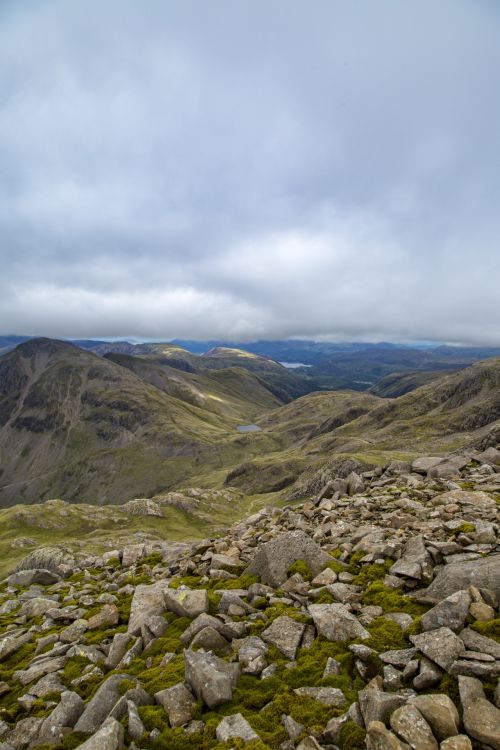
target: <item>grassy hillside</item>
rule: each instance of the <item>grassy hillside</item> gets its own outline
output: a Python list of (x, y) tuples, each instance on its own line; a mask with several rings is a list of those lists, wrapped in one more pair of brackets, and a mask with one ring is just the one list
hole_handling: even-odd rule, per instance
[(140, 494), (150, 495), (177, 485), (202, 467), (218, 466), (245, 452), (237, 442), (236, 425), (242, 421), (252, 421), (263, 408), (274, 407), (279, 403), (258, 380), (245, 371), (188, 382), (152, 368), (141, 373), (148, 376), (143, 380), (134, 370), (62, 342), (35, 338), (0, 358), (0, 503), (4, 505), (53, 497), (101, 503), (122, 501)]

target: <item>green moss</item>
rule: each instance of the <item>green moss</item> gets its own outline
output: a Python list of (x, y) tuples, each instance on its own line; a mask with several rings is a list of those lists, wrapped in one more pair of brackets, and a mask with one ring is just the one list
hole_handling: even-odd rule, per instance
[(140, 559), (139, 564), (142, 565), (147, 565), (153, 567), (159, 564), (163, 563), (163, 555), (159, 552), (154, 552)]
[(245, 574), (233, 579), (219, 580), (209, 581), (208, 587), (214, 590), (225, 589), (231, 590), (238, 589), (248, 589), (251, 585), (260, 581), (260, 577), (248, 574)]
[(367, 627), (371, 637), (363, 642), (363, 643), (379, 652), (383, 652), (389, 650), (402, 649), (408, 647), (408, 640), (401, 628), (397, 623), (384, 617), (379, 617), (372, 621)]
[(472, 628), (481, 634), (494, 640), (500, 643), (500, 618), (496, 618), (491, 620), (487, 622), (482, 622), (476, 621), (472, 626)]
[(421, 615), (429, 608), (412, 601), (409, 597), (402, 595), (398, 590), (394, 590), (385, 586), (381, 580), (376, 580), (369, 585), (363, 596), (363, 604), (381, 606), (386, 613), (393, 612), (404, 612), (411, 615)]
[(312, 580), (313, 576), (312, 572), (308, 564), (303, 560), (296, 560), (288, 569), (287, 574), (289, 577), (295, 574), (301, 575), (303, 579), (308, 581)]
[(470, 523), (464, 522), (457, 527), (452, 533), (455, 537), (461, 533), (467, 534), (474, 533), (476, 529), (475, 524)]
[(352, 721), (348, 721), (341, 727), (339, 739), (339, 746), (340, 750), (363, 750), (366, 746), (366, 731), (361, 727)]
[(363, 566), (360, 572), (353, 579), (352, 584), (364, 587), (377, 580), (383, 579), (394, 562), (389, 559), (382, 564), (376, 563)]
[(169, 588), (177, 589), (182, 586), (186, 586), (189, 588), (202, 588), (201, 583), (201, 576), (183, 576), (185, 577), (174, 578), (169, 584)]
[(278, 616), (286, 615), (298, 622), (306, 624), (311, 621), (311, 617), (298, 609), (288, 604), (282, 603), (278, 603), (266, 608), (264, 612), (269, 621), (274, 621)]

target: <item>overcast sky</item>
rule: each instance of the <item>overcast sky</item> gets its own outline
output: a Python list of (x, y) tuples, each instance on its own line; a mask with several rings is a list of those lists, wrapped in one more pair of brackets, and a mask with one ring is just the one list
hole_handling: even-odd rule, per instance
[(235, 340), (289, 337), (500, 344), (500, 2), (494, 0), (122, 0), (0, 0), (0, 332), (72, 337), (223, 338)]

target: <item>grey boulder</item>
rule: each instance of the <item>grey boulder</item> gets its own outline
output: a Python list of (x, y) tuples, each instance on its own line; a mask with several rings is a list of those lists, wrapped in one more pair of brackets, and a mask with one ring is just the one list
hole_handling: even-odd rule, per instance
[(261, 545), (253, 560), (247, 569), (246, 573), (260, 576), (261, 580), (265, 583), (277, 588), (288, 578), (288, 570), (295, 561), (302, 560), (307, 563), (313, 575), (319, 574), (332, 559), (326, 552), (303, 531), (298, 530), (282, 533), (274, 539)]

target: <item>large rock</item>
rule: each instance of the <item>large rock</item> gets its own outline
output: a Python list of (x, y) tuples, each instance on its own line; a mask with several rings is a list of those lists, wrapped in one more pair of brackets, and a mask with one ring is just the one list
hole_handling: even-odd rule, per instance
[(182, 617), (194, 618), (203, 613), (208, 613), (209, 605), (208, 592), (203, 589), (196, 590), (186, 589), (174, 589), (166, 588), (163, 593), (165, 605), (168, 610)]
[(83, 712), (85, 708), (84, 700), (76, 693), (69, 691), (64, 691), (61, 695), (60, 703), (44, 721), (40, 731), (40, 737), (57, 738), (63, 728), (73, 728)]
[(436, 738), (440, 741), (459, 734), (459, 715), (455, 706), (449, 697), (444, 694), (418, 695), (409, 701), (417, 708), (430, 726)]
[(433, 662), (446, 671), (449, 670), (454, 661), (459, 658), (465, 650), (464, 644), (461, 640), (453, 631), (445, 627), (415, 635), (410, 635), (410, 640), (416, 647), (420, 651)]
[(67, 550), (56, 547), (40, 547), (30, 553), (17, 564), (16, 572), (28, 570), (30, 571), (39, 569), (52, 572), (58, 575), (67, 575), (75, 563), (73, 555)]
[(500, 555), (494, 555), (470, 561), (451, 563), (443, 567), (429, 587), (423, 593), (434, 600), (439, 601), (460, 590), (466, 589), (468, 586), (472, 585), (480, 589), (491, 589), (500, 599)]
[(219, 742), (224, 743), (228, 742), (234, 739), (240, 739), (244, 742), (249, 742), (260, 739), (246, 719), (240, 713), (224, 717), (218, 725), (216, 729), (216, 735)]
[(366, 746), (367, 750), (402, 750), (402, 746), (396, 736), (388, 730), (383, 722), (379, 721), (373, 721), (369, 724), (366, 739)]
[(82, 744), (75, 750), (121, 750), (124, 746), (124, 731), (122, 725), (111, 717), (106, 720), (95, 734)]
[(129, 619), (128, 630), (129, 634), (136, 635), (140, 634), (142, 625), (151, 617), (164, 614), (166, 608), (163, 593), (167, 585), (164, 581), (160, 581), (151, 585), (138, 585), (135, 590), (131, 605), (131, 610)]
[(438, 750), (438, 744), (429, 725), (416, 707), (412, 705), (406, 705), (396, 709), (390, 718), (390, 725), (394, 732), (398, 735), (415, 750)]
[(280, 534), (277, 538), (261, 545), (251, 564), (247, 569), (246, 573), (258, 575), (263, 582), (277, 588), (286, 580), (288, 570), (293, 563), (299, 560), (305, 561), (314, 575), (319, 574), (327, 564), (332, 562), (332, 558), (315, 542), (304, 532), (299, 530)]
[(320, 604), (310, 605), (308, 609), (314, 621), (316, 627), (318, 631), (322, 636), (331, 641), (344, 641), (356, 638), (366, 639), (370, 637), (369, 633), (361, 624), (353, 614), (343, 604), (337, 603), (332, 604)]
[(296, 621), (285, 614), (276, 618), (268, 628), (261, 633), (262, 639), (266, 642), (276, 646), (287, 658), (294, 659), (305, 629), (305, 625)]
[(9, 586), (20, 587), (28, 587), (34, 584), (37, 584), (46, 586), (54, 584), (61, 580), (61, 576), (51, 570), (40, 568), (34, 569), (24, 569), (10, 575), (7, 579)]
[(427, 631), (437, 629), (441, 627), (447, 627), (456, 632), (463, 628), (468, 615), (469, 607), (471, 603), (471, 597), (467, 590), (455, 592), (443, 600), (438, 604), (426, 612), (421, 618), (421, 626), (423, 631)]
[(200, 651), (185, 650), (184, 654), (185, 662), (185, 679), (197, 697), (202, 699), (209, 708), (214, 708), (224, 703), (231, 701), (233, 689), (236, 685), (239, 673), (239, 664), (230, 664), (211, 653)]
[(486, 699), (481, 682), (477, 678), (461, 676), (458, 678), (460, 697), (463, 709), (463, 723), (468, 735), (495, 750), (500, 750), (500, 710)]
[(339, 688), (327, 687), (299, 687), (293, 691), (298, 695), (302, 695), (311, 698), (324, 705), (329, 706), (340, 707), (344, 706), (346, 702), (346, 698), (343, 692)]
[(193, 718), (194, 710), (196, 703), (193, 696), (184, 683), (180, 683), (171, 687), (158, 692), (154, 696), (157, 703), (161, 705), (165, 710), (168, 716), (170, 727), (175, 728), (187, 724)]
[(87, 734), (91, 734), (97, 731), (101, 726), (119, 699), (120, 698), (119, 687), (122, 681), (128, 678), (126, 675), (112, 675), (101, 685), (87, 705), (84, 712), (79, 719), (75, 727), (75, 731)]

